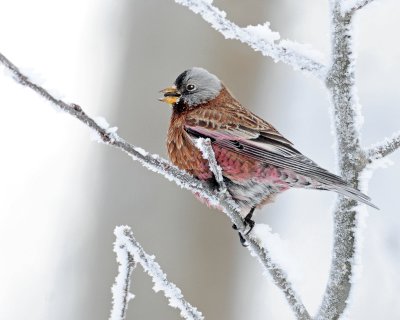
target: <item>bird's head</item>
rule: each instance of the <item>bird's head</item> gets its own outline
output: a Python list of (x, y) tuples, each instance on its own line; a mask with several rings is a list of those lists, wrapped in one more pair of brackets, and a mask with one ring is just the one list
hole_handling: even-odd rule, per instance
[(193, 67), (193, 68), (186, 70), (179, 75), (175, 81), (174, 86), (169, 87), (161, 91), (165, 96), (159, 100), (169, 104), (174, 105), (181, 101), (189, 107), (194, 107), (200, 104), (208, 102), (218, 96), (222, 88), (222, 83), (217, 77), (206, 70), (198, 67)]

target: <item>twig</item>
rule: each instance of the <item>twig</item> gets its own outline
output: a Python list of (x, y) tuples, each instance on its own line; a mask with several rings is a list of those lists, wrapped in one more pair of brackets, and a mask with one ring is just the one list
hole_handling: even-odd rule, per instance
[[(56, 99), (46, 90), (42, 87), (34, 83), (3, 55), (0, 52), (0, 61), (7, 69), (11, 71), (15, 80), (22, 85), (28, 87), (58, 107), (63, 111), (75, 117), (97, 133), (99, 137), (104, 143), (115, 147), (124, 151), (134, 159), (138, 161), (148, 169), (158, 173), (182, 187), (196, 194), (200, 194), (212, 204), (220, 206), (241, 232), (245, 231), (245, 226), (238, 210), (235, 202), (224, 193), (212, 190), (205, 184), (195, 178), (186, 172), (176, 167), (166, 160), (156, 155), (151, 154), (126, 142), (114, 132), (110, 132), (107, 127), (102, 127), (93, 119), (86, 114), (81, 107), (75, 104), (70, 105), (61, 100)], [(291, 306), (299, 316), (299, 319), (310, 319), (309, 315), (298, 296), (294, 291), (289, 283), (286, 279), (285, 274), (272, 260), (268, 251), (263, 248), (252, 238), (248, 234), (243, 236), (249, 244), (248, 248), (251, 250), (253, 255), (257, 257), (260, 262), (271, 274), (275, 282), (283, 291)]]
[(119, 226), (115, 228), (114, 233), (117, 239), (117, 243), (122, 244), (133, 258), (135, 262), (139, 263), (150, 276), (155, 284), (153, 288), (156, 292), (163, 291), (165, 296), (169, 301), (169, 305), (180, 310), (180, 313), (183, 318), (191, 320), (203, 320), (204, 318), (202, 314), (185, 300), (180, 289), (176, 287), (176, 285), (168, 281), (166, 275), (162, 270), (158, 263), (154, 261), (154, 257), (147, 254), (134, 237), (131, 228), (127, 226)]
[(382, 158), (390, 154), (400, 148), (400, 131), (393, 133), (393, 135), (389, 138), (387, 138), (380, 142), (370, 147), (367, 151), (367, 156), (369, 160), (369, 161), (373, 161), (375, 159)]
[(354, 13), (354, 12), (363, 8), (374, 1), (375, 0), (342, 0), (341, 6), (341, 10), (342, 14), (350, 13)]
[(209, 138), (203, 139), (205, 138), (198, 138), (196, 142), (196, 144), (197, 148), (201, 151), (204, 159), (208, 160), (209, 166), (220, 188), (220, 192), (227, 192), (225, 181), (224, 181), (221, 168), (216, 161), (214, 152), (212, 148), (211, 141)]
[[(302, 70), (307, 71), (321, 79), (325, 78), (326, 68), (323, 63), (319, 62), (313, 57), (308, 56), (305, 52), (311, 51), (304, 46), (286, 40), (276, 43), (271, 39), (267, 39), (258, 33), (252, 32), (251, 28), (242, 28), (232, 22), (226, 18), (226, 13), (213, 6), (209, 0), (175, 0), (177, 3), (187, 7), (196, 14), (200, 14), (205, 21), (209, 22), (214, 29), (218, 31), (228, 39), (235, 39), (247, 44), (256, 51), (260, 51), (263, 55), (271, 57), (276, 62), (281, 61), (291, 66), (296, 70)], [(273, 32), (268, 29), (269, 33)], [(267, 24), (263, 27), (267, 28)], [(302, 49), (298, 50), (300, 46)]]
[[(268, 249), (261, 246), (257, 239), (248, 234), (242, 230), (238, 230), (249, 245), (249, 248), (253, 254), (257, 256), (260, 263), (267, 268), (274, 282), (281, 290), (298, 319), (311, 319), (309, 314), (298, 295), (293, 288), (287, 277), (286, 273), (277, 264), (272, 261), (270, 253)], [(222, 174), (222, 170), (216, 161), (214, 152), (212, 148), (210, 139), (199, 138), (195, 144), (202, 153), (204, 158), (208, 160), (210, 169), (213, 173), (219, 185), (219, 191), (222, 196), (232, 201), (233, 200), (226, 187)], [(238, 210), (231, 212), (227, 212), (228, 217), (230, 217), (233, 222), (239, 219), (244, 223)]]
[(117, 256), (117, 261), (119, 265), (118, 270), (118, 274), (115, 279), (115, 283), (112, 288), (113, 298), (113, 303), (111, 313), (109, 320), (125, 320), (127, 312), (128, 306), (129, 301), (135, 297), (129, 291), (131, 280), (131, 275), (135, 266), (135, 262), (132, 256), (128, 251), (124, 242), (117, 236), (114, 246), (114, 251)]

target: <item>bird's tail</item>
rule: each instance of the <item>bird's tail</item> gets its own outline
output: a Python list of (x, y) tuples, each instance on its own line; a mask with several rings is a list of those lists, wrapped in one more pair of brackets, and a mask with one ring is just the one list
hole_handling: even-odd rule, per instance
[(346, 184), (342, 184), (338, 185), (331, 185), (328, 187), (325, 186), (326, 189), (334, 191), (344, 196), (354, 200), (358, 201), (378, 210), (379, 210), (379, 208), (371, 202), (371, 198), (360, 191)]

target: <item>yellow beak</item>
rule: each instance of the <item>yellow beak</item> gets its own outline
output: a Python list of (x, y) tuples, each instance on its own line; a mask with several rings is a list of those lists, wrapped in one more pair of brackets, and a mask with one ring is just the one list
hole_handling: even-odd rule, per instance
[(168, 87), (160, 91), (160, 92), (164, 94), (164, 96), (163, 98), (159, 98), (159, 101), (161, 101), (169, 104), (172, 105), (178, 102), (181, 95), (180, 93), (175, 86), (170, 86), (172, 87)]

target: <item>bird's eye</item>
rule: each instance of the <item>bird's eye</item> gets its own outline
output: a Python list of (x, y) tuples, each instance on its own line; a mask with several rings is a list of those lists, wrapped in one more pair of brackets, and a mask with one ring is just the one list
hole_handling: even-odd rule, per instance
[(197, 87), (193, 84), (188, 84), (186, 87), (187, 90), (190, 91), (194, 91), (196, 88)]

